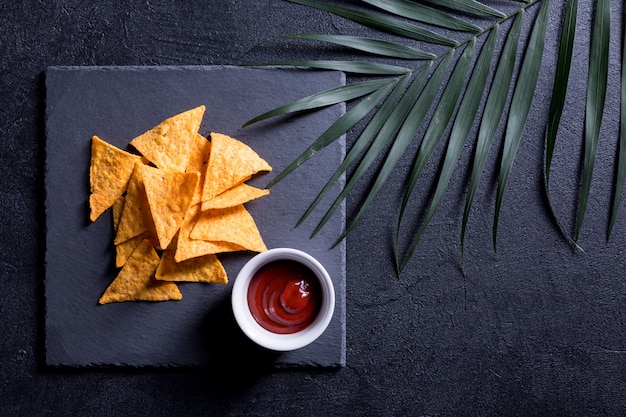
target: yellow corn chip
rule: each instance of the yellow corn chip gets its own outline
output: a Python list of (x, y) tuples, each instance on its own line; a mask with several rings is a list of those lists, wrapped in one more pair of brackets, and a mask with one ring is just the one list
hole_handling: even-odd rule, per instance
[(125, 199), (123, 196), (118, 198), (115, 202), (112, 207), (113, 221), (114, 231), (116, 232), (120, 221), (125, 201)]
[(241, 183), (213, 198), (212, 199), (202, 203), (201, 210), (204, 211), (210, 209), (219, 209), (237, 206), (269, 194), (270, 191), (266, 189), (259, 189), (248, 185), (244, 183)]
[(130, 142), (135, 148), (158, 168), (167, 169), (184, 172), (188, 163), (191, 143), (193, 142), (198, 131), (204, 114), (205, 106), (200, 106), (176, 115), (165, 120), (150, 130), (135, 138)]
[(197, 184), (191, 204), (195, 204), (200, 202), (201, 198), (204, 181), (206, 174), (206, 166), (207, 166), (210, 154), (211, 144), (206, 138), (199, 134), (197, 134), (195, 139), (191, 148), (188, 166), (187, 167), (186, 172), (197, 172), (201, 175)]
[(156, 279), (166, 281), (203, 282), (221, 284), (227, 284), (228, 280), (224, 267), (215, 255), (208, 255), (194, 258), (178, 263), (174, 260), (175, 251), (171, 250), (165, 250), (163, 254), (156, 272)]
[(109, 286), (99, 300), (99, 304), (103, 304), (115, 302), (134, 301), (153, 301), (180, 300), (182, 295), (175, 283), (155, 280), (154, 275), (160, 261), (157, 254), (150, 244), (148, 240), (144, 240), (135, 250), (116, 278)]
[(89, 198), (90, 208), (90, 220), (94, 221), (105, 211), (112, 206), (115, 202), (126, 190), (136, 162), (140, 161), (140, 157), (124, 151), (102, 140), (96, 136), (93, 136), (91, 150), (90, 181), (90, 189), (91, 193)]
[(166, 248), (180, 228), (194, 193), (199, 177), (199, 173), (184, 173), (166, 170), (162, 170), (142, 165), (141, 170), (148, 202), (159, 242), (162, 249)]
[(211, 147), (211, 142), (207, 138), (197, 133), (194, 140), (190, 146), (189, 161), (186, 168), (186, 172), (198, 172), (202, 173), (206, 171), (206, 167), (209, 159)]
[(242, 246), (233, 243), (225, 242), (214, 242), (203, 240), (195, 240), (190, 238), (190, 233), (197, 221), (200, 215), (200, 205), (196, 204), (189, 207), (188, 211), (182, 224), (178, 234), (175, 249), (175, 262), (181, 262), (193, 258), (210, 254), (214, 254), (226, 252), (231, 252), (245, 250)]
[(153, 223), (143, 181), (142, 171), (142, 167), (148, 167), (138, 163), (129, 183), (124, 206), (120, 220), (118, 225), (117, 232), (114, 242), (117, 245), (127, 240), (137, 236), (143, 233), (148, 233), (156, 235), (154, 223)]
[(153, 247), (157, 247), (159, 243), (155, 236), (151, 233), (146, 232), (134, 237), (127, 240), (119, 244), (115, 245), (116, 251), (116, 267), (120, 268), (124, 265), (130, 256), (143, 240), (148, 239)]
[(243, 182), (258, 172), (263, 171), (271, 171), (271, 166), (254, 151), (250, 147), (239, 141), (226, 135), (215, 133), (211, 133), (211, 152), (205, 178), (202, 195), (202, 202), (207, 201), (229, 189), (230, 188)]
[[(131, 143), (141, 155), (134, 155), (119, 149), (94, 136), (92, 140), (90, 215), (92, 222), (111, 206), (115, 235), (116, 265), (121, 271), (99, 299), (99, 304), (127, 301), (147, 301), (180, 300), (182, 296), (175, 282), (204, 282), (222, 284), (228, 283), (227, 274), (216, 253), (248, 250), (261, 252), (267, 249), (252, 217), (242, 204), (269, 194), (269, 190), (258, 189), (244, 183), (259, 171), (272, 171), (271, 166), (247, 145), (226, 135), (212, 132), (210, 141), (198, 132), (206, 107), (200, 106), (169, 118), (143, 134), (134, 138)], [(163, 250), (160, 258), (156, 250)]]
[(214, 241), (221, 241), (234, 243), (252, 251), (261, 252), (266, 251), (267, 249), (252, 217), (242, 204), (238, 206), (223, 209), (209, 210), (202, 212), (197, 221), (190, 234), (191, 239)]

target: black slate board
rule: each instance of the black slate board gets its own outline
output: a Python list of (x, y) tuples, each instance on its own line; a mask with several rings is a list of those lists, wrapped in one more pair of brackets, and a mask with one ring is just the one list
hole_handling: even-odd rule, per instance
[(237, 272), (252, 255), (248, 252), (221, 256), (230, 280), (227, 286), (191, 283), (179, 285), (184, 299), (177, 302), (96, 304), (99, 297), (116, 275), (110, 210), (93, 224), (88, 221), (90, 138), (95, 135), (126, 150), (130, 140), (170, 116), (202, 104), (208, 108), (199, 133), (223, 132), (247, 143), (273, 166), (274, 172), (254, 178), (250, 183), (260, 187), (264, 186), (346, 110), (341, 105), (295, 117), (283, 117), (241, 129), (245, 121), (274, 107), (319, 91), (346, 84), (342, 73), (269, 68), (259, 69), (223, 66), (190, 66), (186, 67), (51, 67), (47, 69), (46, 144), (46, 278), (46, 362), (53, 366), (127, 365), (132, 366), (207, 366), (232, 363), (266, 364), (270, 366), (317, 366), (332, 367), (345, 365), (345, 242), (330, 251), (330, 246), (344, 228), (344, 207), (317, 238), (308, 239), (321, 211), (302, 227), (294, 228), (296, 221), (338, 166), (345, 151), (345, 137), (334, 143), (273, 188), (270, 196), (247, 204), (269, 248), (286, 246), (304, 250), (320, 260), (332, 276), (337, 293), (335, 315), (327, 331), (314, 343), (300, 350), (278, 354), (265, 351), (246, 339), (235, 324), (230, 305), (230, 292)]

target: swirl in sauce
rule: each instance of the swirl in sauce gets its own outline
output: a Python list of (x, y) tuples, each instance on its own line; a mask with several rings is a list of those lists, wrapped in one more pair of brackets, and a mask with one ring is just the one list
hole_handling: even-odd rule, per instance
[(255, 273), (250, 282), (247, 297), (251, 312), (256, 321), (265, 329), (274, 333), (285, 334), (295, 333), (304, 329), (314, 321), (319, 312), (321, 305), (321, 290), (319, 282), (310, 269), (296, 261), (275, 261), (263, 266)]

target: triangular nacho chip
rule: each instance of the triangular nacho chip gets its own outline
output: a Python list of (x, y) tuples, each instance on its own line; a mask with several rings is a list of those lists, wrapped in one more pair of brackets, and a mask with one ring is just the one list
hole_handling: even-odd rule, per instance
[(191, 147), (189, 162), (187, 166), (186, 172), (198, 172), (200, 176), (191, 204), (200, 203), (204, 181), (206, 174), (206, 169), (210, 155), (211, 143), (206, 138), (199, 134), (197, 134), (192, 146)]
[(158, 247), (159, 243), (154, 234), (146, 232), (134, 237), (127, 240), (119, 244), (115, 245), (116, 253), (116, 267), (123, 267), (126, 262), (130, 257), (134, 251), (139, 245), (143, 240), (148, 239), (153, 247)]
[(223, 241), (237, 244), (249, 250), (257, 252), (262, 252), (267, 250), (257, 227), (252, 217), (242, 204), (234, 207), (222, 209), (208, 210), (201, 213), (196, 224), (193, 228), (190, 234), (191, 239), (214, 241)]
[(150, 130), (135, 138), (130, 142), (135, 148), (158, 168), (167, 169), (184, 172), (188, 163), (189, 157), (190, 147), (199, 129), (205, 110), (205, 106), (200, 106), (171, 117), (165, 120)]
[(125, 241), (144, 233), (149, 233), (156, 235), (154, 223), (153, 223), (143, 181), (142, 171), (142, 167), (148, 167), (138, 163), (128, 185), (128, 189), (125, 198), (125, 202), (117, 229), (117, 233), (114, 242), (117, 245)]
[(269, 194), (271, 192), (267, 189), (259, 189), (248, 185), (244, 183), (241, 183), (213, 198), (212, 199), (202, 203), (202, 211), (210, 209), (219, 209), (236, 206), (242, 204)]
[(209, 159), (211, 147), (211, 142), (206, 138), (200, 134), (196, 134), (195, 138), (192, 142), (190, 146), (189, 161), (186, 168), (186, 172), (198, 172), (202, 173), (206, 171), (206, 167)]
[(103, 304), (115, 302), (134, 301), (153, 301), (180, 300), (182, 295), (175, 283), (155, 280), (154, 275), (160, 261), (157, 254), (150, 244), (148, 240), (144, 240), (137, 248), (114, 280), (105, 291), (99, 300), (99, 304)]
[(200, 205), (196, 204), (189, 207), (188, 211), (179, 231), (175, 248), (175, 262), (181, 262), (193, 258), (211, 254), (230, 252), (245, 250), (242, 246), (233, 243), (225, 242), (214, 242), (203, 240), (190, 239), (190, 233), (197, 221), (200, 215)]
[(156, 273), (156, 279), (165, 281), (188, 282), (203, 282), (221, 284), (227, 284), (228, 280), (224, 267), (215, 255), (209, 255), (193, 258), (179, 263), (175, 262), (173, 249), (164, 251)]
[(124, 204), (117, 228), (114, 243), (117, 245), (130, 239), (145, 233), (156, 235), (154, 226), (150, 212), (140, 167), (138, 164), (129, 183), (127, 193), (124, 199)]
[(272, 167), (253, 150), (245, 144), (229, 136), (218, 133), (211, 133), (211, 153), (207, 167), (206, 175), (202, 195), (202, 201), (207, 201), (229, 189), (243, 182), (258, 172), (263, 171), (271, 171)]
[(160, 248), (165, 249), (179, 230), (194, 193), (199, 177), (199, 173), (184, 173), (166, 170), (161, 170), (143, 165), (141, 169), (146, 193)]
[(126, 190), (136, 162), (141, 160), (139, 156), (128, 153), (104, 141), (96, 136), (93, 135), (91, 149), (90, 182), (90, 194), (89, 198), (90, 210), (90, 220), (94, 221), (105, 211), (112, 206), (115, 202)]
[(118, 227), (121, 217), (125, 201), (125, 198), (122, 196), (117, 199), (113, 205), (112, 208), (113, 227), (115, 232), (117, 232)]

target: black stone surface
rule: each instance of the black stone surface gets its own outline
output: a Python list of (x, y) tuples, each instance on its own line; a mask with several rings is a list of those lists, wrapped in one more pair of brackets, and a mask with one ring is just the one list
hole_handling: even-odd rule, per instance
[(343, 106), (338, 105), (306, 116), (285, 125), (274, 121), (247, 128), (241, 127), (246, 121), (280, 103), (344, 84), (346, 77), (341, 73), (217, 66), (188, 67), (52, 67), (47, 70), (46, 145), (45, 187), (46, 191), (46, 359), (47, 365), (209, 366), (219, 361), (238, 362), (243, 357), (265, 357), (275, 366), (345, 366), (345, 243), (329, 250), (344, 226), (343, 206), (324, 232), (310, 240), (311, 228), (294, 226), (308, 205), (308, 190), (322, 188), (341, 162), (346, 139), (335, 142), (323, 152), (323, 157), (302, 166), (298, 172), (273, 187), (269, 197), (245, 204), (255, 220), (268, 248), (293, 247), (311, 254), (325, 266), (336, 287), (336, 313), (326, 332), (317, 340), (305, 348), (275, 355), (267, 354), (242, 337), (229, 306), (231, 289), (237, 273), (253, 253), (226, 254), (219, 256), (230, 278), (229, 285), (179, 284), (184, 299), (179, 302), (97, 304), (97, 300), (116, 275), (111, 212), (92, 223), (88, 221), (89, 175), (91, 136), (95, 135), (122, 149), (128, 149), (130, 140), (166, 118), (200, 105), (207, 106), (199, 133), (208, 137), (211, 131), (225, 133), (248, 144), (274, 168), (273, 172), (257, 176), (248, 183), (262, 188), (306, 148), (306, 143), (297, 131), (319, 132), (343, 114)]
[[(346, 366), (338, 369), (269, 369), (256, 357), (248, 357), (241, 367), (225, 361), (214, 368), (71, 369), (46, 366), (45, 358), (44, 252), (45, 70), (54, 65), (219, 65), (306, 58), (367, 58), (329, 46), (305, 47), (301, 42), (276, 39), (289, 33), (341, 33), (395, 39), (319, 11), (282, 1), (205, 1), (113, 3), (53, 0), (44, 2), (1, 2), (0, 13), (0, 211), (3, 217), (0, 246), (0, 416), (106, 415), (201, 416), (387, 415), (448, 416), (622, 416), (626, 407), (626, 290), (625, 269), (626, 225), (623, 208), (610, 242), (605, 241), (619, 123), (619, 69), (624, 10), (622, 1), (612, 0), (609, 90), (587, 216), (579, 242), (586, 252), (573, 252), (557, 231), (547, 213), (542, 190), (543, 142), (564, 2), (551, 1), (545, 53), (536, 94), (503, 203), (497, 254), (491, 249), (491, 226), (495, 196), (495, 171), (502, 144), (496, 141), (470, 218), (463, 277), (458, 239), (466, 186), (465, 180), (477, 133), (475, 127), (448, 190), (414, 258), (399, 280), (394, 274), (391, 253), (398, 203), (412, 159), (408, 154), (346, 243)], [(595, 2), (581, 0), (570, 86), (552, 173), (552, 198), (568, 232), (573, 230), (582, 143), (590, 26)], [(358, 210), (366, 181), (351, 194), (346, 206), (347, 220)], [(432, 161), (417, 189), (426, 193), (440, 165)], [(528, 8), (521, 33), (527, 35), (537, 6)], [(518, 2), (484, 0), (488, 4), (510, 11)], [(348, 132), (347, 147), (355, 141), (355, 134)], [(309, 142), (315, 137), (299, 132)], [(349, 2), (324, 0), (337, 5)]]

